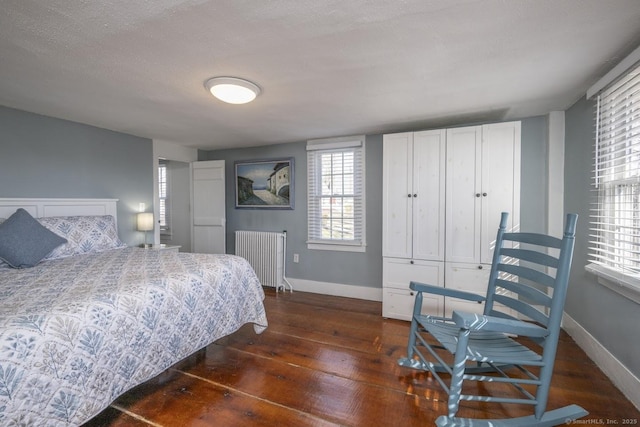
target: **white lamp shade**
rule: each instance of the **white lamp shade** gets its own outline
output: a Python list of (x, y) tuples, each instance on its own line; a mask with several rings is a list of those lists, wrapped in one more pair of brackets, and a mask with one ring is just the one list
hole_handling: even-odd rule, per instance
[(231, 77), (217, 77), (209, 79), (205, 83), (205, 87), (217, 98), (225, 102), (233, 104), (242, 104), (250, 102), (256, 98), (261, 92), (260, 88), (253, 83), (242, 79)]
[(153, 213), (137, 213), (137, 229), (140, 231), (150, 231), (154, 229), (154, 220)]

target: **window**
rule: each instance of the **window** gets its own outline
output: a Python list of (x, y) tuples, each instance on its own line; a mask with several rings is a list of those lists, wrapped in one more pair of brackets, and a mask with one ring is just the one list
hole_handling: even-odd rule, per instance
[(365, 151), (364, 136), (311, 141), (307, 144), (308, 157), (307, 161), (308, 179), (308, 248), (313, 249), (365, 251), (365, 172), (364, 157)]
[(161, 235), (171, 235), (170, 222), (170, 213), (169, 182), (169, 175), (167, 162), (161, 159), (159, 163), (158, 174), (159, 202), (159, 222)]
[(597, 197), (591, 214), (590, 253), (592, 265), (588, 268), (600, 276), (612, 278), (618, 283), (640, 291), (640, 66), (637, 66), (600, 93), (597, 100), (594, 181)]

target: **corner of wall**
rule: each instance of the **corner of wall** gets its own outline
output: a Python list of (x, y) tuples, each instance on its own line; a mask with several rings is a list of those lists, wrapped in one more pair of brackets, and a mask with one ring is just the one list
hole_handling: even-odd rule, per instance
[(611, 380), (632, 403), (640, 410), (640, 379), (637, 377), (581, 325), (565, 312), (562, 325), (565, 330), (596, 364)]
[(547, 174), (547, 225), (548, 233), (554, 235), (562, 235), (564, 226), (564, 185), (565, 135), (565, 115), (564, 111), (551, 111), (548, 116), (548, 132), (547, 163), (548, 167)]

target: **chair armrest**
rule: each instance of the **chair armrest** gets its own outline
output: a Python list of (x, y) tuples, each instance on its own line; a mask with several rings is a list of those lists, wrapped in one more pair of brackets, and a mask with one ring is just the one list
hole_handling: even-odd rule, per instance
[(471, 301), (482, 302), (486, 300), (484, 296), (468, 292), (446, 288), (439, 286), (430, 285), (412, 281), (410, 283), (410, 289), (418, 292), (422, 292), (432, 294), (441, 295)]
[(453, 310), (452, 319), (458, 327), (474, 331), (489, 331), (506, 333), (531, 337), (543, 337), (548, 335), (549, 331), (546, 329), (532, 323), (516, 320), (506, 319), (493, 316), (488, 316), (479, 314), (464, 312)]

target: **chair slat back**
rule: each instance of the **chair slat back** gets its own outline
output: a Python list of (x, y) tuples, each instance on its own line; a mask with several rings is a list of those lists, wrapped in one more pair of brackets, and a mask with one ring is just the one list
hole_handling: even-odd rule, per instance
[[(484, 314), (508, 318), (527, 318), (547, 327), (559, 327), (559, 321), (561, 317), (568, 283), (569, 271), (572, 256), (577, 215), (571, 214), (567, 215), (563, 239), (539, 233), (506, 232), (508, 214), (503, 212), (497, 236), (487, 294), (487, 300)], [(515, 311), (514, 317), (505, 308)]]

